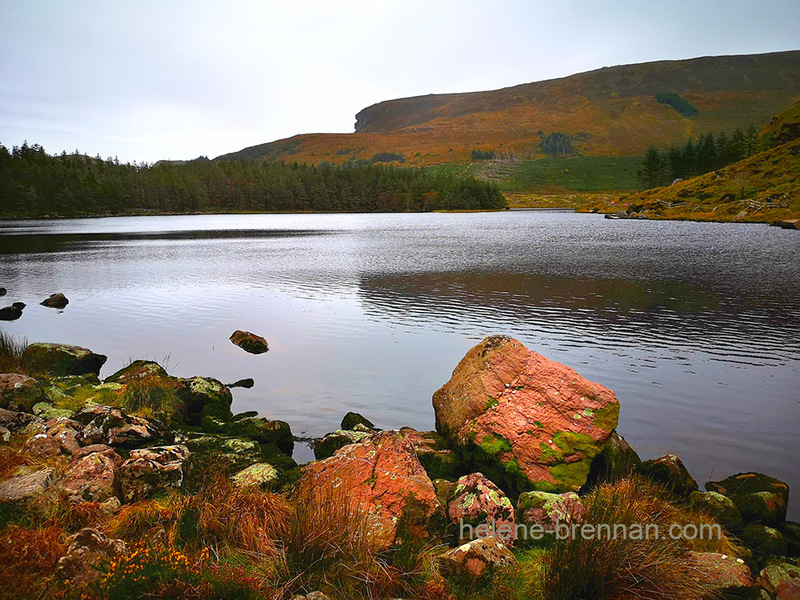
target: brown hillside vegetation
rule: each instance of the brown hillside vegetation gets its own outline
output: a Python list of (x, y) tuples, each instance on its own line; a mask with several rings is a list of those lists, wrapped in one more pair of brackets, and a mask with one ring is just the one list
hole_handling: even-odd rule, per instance
[[(626, 197), (629, 210), (640, 211), (653, 218), (680, 218), (696, 220), (732, 220), (768, 222), (800, 218), (800, 101), (772, 120), (762, 131), (762, 137), (780, 145), (723, 169), (665, 187), (653, 189)], [(614, 210), (605, 205), (605, 210)]]
[(550, 133), (561, 132), (570, 135), (575, 150), (587, 156), (615, 156), (640, 154), (650, 145), (665, 146), (681, 143), (691, 136), (706, 132), (765, 125), (772, 116), (800, 99), (800, 51), (756, 55), (711, 57), (610, 67), (562, 78), (485, 92), (432, 95), (391, 100), (365, 108), (357, 114), (356, 134), (307, 134), (253, 147), (218, 158), (223, 159), (255, 159), (338, 163), (353, 159), (371, 159), (375, 154), (389, 152), (402, 156), (408, 166), (469, 161), (475, 149), (528, 158), (541, 156), (540, 142)]

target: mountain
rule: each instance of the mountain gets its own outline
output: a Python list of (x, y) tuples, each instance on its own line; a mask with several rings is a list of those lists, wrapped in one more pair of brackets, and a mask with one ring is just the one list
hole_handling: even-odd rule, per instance
[(770, 222), (800, 218), (800, 101), (777, 116), (762, 129), (761, 136), (772, 148), (719, 170), (665, 187), (652, 189), (623, 198), (632, 212), (644, 212), (647, 216), (666, 218), (687, 218), (695, 220), (736, 220)]
[(649, 145), (667, 146), (680, 143), (697, 134), (765, 125), (771, 117), (800, 99), (800, 50), (766, 54), (708, 57), (677, 61), (663, 61), (604, 68), (563, 78), (515, 86), (494, 91), (431, 95), (385, 101), (361, 110), (356, 117), (355, 134), (306, 134), (252, 147), (219, 157), (215, 160), (251, 159), (341, 163), (349, 159), (380, 160), (395, 158), (409, 165), (426, 165), (447, 162), (468, 162), (473, 159), (473, 150), (522, 158), (542, 157), (541, 143), (552, 133), (565, 133), (575, 151), (586, 156), (621, 156), (641, 154)]

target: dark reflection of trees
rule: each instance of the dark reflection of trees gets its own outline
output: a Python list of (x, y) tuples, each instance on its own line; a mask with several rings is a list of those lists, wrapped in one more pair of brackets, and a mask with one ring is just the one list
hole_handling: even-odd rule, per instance
[(601, 336), (623, 334), (647, 339), (666, 338), (685, 340), (691, 345), (716, 342), (718, 346), (757, 344), (760, 339), (773, 345), (780, 339), (785, 339), (788, 352), (800, 355), (800, 344), (792, 331), (800, 310), (797, 305), (772, 304), (764, 297), (730, 297), (687, 282), (610, 279), (581, 277), (571, 278), (529, 274), (488, 273), (484, 274), (452, 272), (370, 276), (361, 277), (359, 292), (367, 314), (401, 324), (427, 323), (439, 321), (462, 324), (493, 322), (500, 328), (523, 329), (530, 325), (578, 327), (595, 331)]
[(304, 236), (317, 236), (336, 232), (317, 230), (259, 230), (205, 230), (150, 232), (100, 233), (29, 235), (18, 235), (0, 236), (0, 254), (27, 254), (60, 252), (67, 250), (77, 250), (95, 245), (100, 242), (118, 242), (148, 240), (170, 240), (257, 239)]

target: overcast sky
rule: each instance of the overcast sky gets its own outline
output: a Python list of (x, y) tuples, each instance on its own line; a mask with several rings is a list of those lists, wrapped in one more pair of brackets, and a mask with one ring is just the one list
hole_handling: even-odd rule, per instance
[(0, 141), (9, 148), (26, 140), (42, 144), (50, 154), (74, 150), (132, 161), (210, 157), (300, 133), (353, 131), (356, 111), (381, 100), (432, 93), (487, 90), (563, 76), (611, 65), (712, 55), (759, 53), (800, 48), (800, 0), (672, 0), (668, 1), (630, 0), (406, 0), (400, 3), (377, 0), (185, 0), (90, 1), (78, 0), (0, 0)]

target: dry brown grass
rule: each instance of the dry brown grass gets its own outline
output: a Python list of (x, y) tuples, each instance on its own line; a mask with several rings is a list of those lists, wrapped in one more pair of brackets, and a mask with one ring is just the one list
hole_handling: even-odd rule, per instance
[(60, 526), (52, 525), (37, 529), (28, 529), (10, 524), (0, 535), (0, 598), (17, 599), (43, 597), (51, 585), (58, 560), (66, 551), (65, 534)]
[[(642, 480), (630, 479), (599, 487), (584, 500), (587, 508), (585, 523), (602, 524), (633, 526), (658, 525), (659, 538), (644, 535), (641, 539), (605, 537), (601, 539), (578, 536), (563, 540), (556, 540), (544, 559), (543, 582), (544, 597), (553, 600), (580, 598), (587, 600), (622, 600), (632, 598), (647, 598), (653, 600), (679, 600), (700, 599), (708, 591), (687, 564), (687, 552), (699, 545), (684, 539), (672, 539), (668, 534), (671, 524), (710, 522), (709, 518), (676, 506), (669, 502), (665, 490)], [(707, 543), (704, 549), (718, 551), (734, 548), (724, 536), (719, 542)]]
[(228, 550), (242, 553), (256, 559), (275, 560), (280, 554), (283, 540), (289, 534), (291, 510), (285, 498), (279, 494), (265, 493), (255, 489), (241, 490), (234, 488), (226, 477), (218, 476), (201, 489), (199, 493), (185, 499), (179, 510), (173, 535), (178, 543), (213, 548), (218, 556)]
[(107, 520), (103, 527), (104, 533), (112, 538), (119, 538), (127, 542), (137, 543), (147, 539), (162, 538), (168, 538), (177, 517), (177, 503), (180, 501), (173, 497), (159, 500), (148, 500), (123, 506), (119, 512)]

